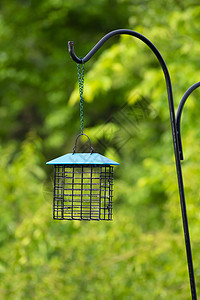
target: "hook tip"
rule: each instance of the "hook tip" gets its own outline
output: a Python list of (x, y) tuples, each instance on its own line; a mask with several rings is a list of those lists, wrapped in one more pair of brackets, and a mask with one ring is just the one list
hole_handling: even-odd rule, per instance
[(68, 44), (68, 48), (70, 52), (74, 49), (74, 45), (73, 41), (69, 41)]
[(73, 41), (69, 41), (68, 43), (68, 47), (69, 53), (71, 57), (75, 62), (79, 64), (83, 64), (83, 60), (77, 57), (74, 52), (74, 43)]

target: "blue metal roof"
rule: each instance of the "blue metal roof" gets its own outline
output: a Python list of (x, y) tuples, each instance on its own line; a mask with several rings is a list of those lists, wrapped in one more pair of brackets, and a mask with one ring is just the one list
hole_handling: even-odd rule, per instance
[(71, 164), (78, 164), (85, 165), (83, 164), (89, 165), (87, 164), (96, 165), (118, 165), (120, 164), (100, 154), (96, 153), (91, 153), (93, 154), (87, 153), (69, 153), (54, 159), (46, 163), (47, 164), (53, 165), (62, 164), (70, 165)]

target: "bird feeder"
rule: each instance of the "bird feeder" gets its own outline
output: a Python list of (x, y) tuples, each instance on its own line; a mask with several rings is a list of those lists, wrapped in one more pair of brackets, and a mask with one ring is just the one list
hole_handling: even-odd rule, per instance
[(50, 165), (54, 165), (54, 185), (53, 208), (53, 219), (60, 220), (112, 220), (113, 211), (112, 207), (113, 191), (113, 166), (120, 164), (100, 154), (94, 152), (90, 141), (90, 153), (75, 153), (77, 140), (78, 140), (79, 136), (86, 134), (80, 134), (77, 138), (73, 149), (73, 153), (69, 153), (46, 163)]

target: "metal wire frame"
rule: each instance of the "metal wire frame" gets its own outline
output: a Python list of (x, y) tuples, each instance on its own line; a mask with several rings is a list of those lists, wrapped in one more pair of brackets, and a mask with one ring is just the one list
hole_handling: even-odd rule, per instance
[(93, 165), (54, 165), (54, 186), (53, 209), (53, 218), (59, 220), (112, 220), (112, 209), (113, 187), (113, 167), (108, 165), (95, 166)]
[(170, 115), (171, 124), (173, 141), (177, 175), (181, 208), (183, 225), (185, 241), (186, 250), (190, 283), (191, 292), (192, 300), (197, 300), (195, 279), (193, 265), (191, 246), (186, 206), (185, 197), (184, 187), (182, 173), (181, 163), (179, 149), (179, 139), (176, 126), (175, 117), (175, 112), (174, 105), (172, 88), (171, 81), (168, 69), (164, 60), (162, 56), (158, 50), (155, 46), (151, 41), (141, 34), (135, 31), (127, 29), (119, 29), (110, 32), (103, 37), (92, 49), (83, 59), (77, 57), (74, 51), (74, 45), (72, 41), (69, 41), (68, 44), (69, 52), (71, 57), (75, 62), (80, 64), (85, 63), (96, 53), (107, 40), (113, 36), (123, 34), (129, 35), (137, 38), (145, 43), (153, 52), (157, 58), (162, 68), (165, 78), (167, 90)]

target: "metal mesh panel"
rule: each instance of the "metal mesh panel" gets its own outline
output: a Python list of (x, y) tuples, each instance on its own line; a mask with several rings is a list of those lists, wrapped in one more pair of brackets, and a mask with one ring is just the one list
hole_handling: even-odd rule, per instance
[(61, 220), (65, 219), (68, 220), (112, 220), (112, 208), (113, 186), (113, 166), (103, 166), (95, 167), (91, 165), (54, 165), (54, 188), (53, 211), (53, 218)]

